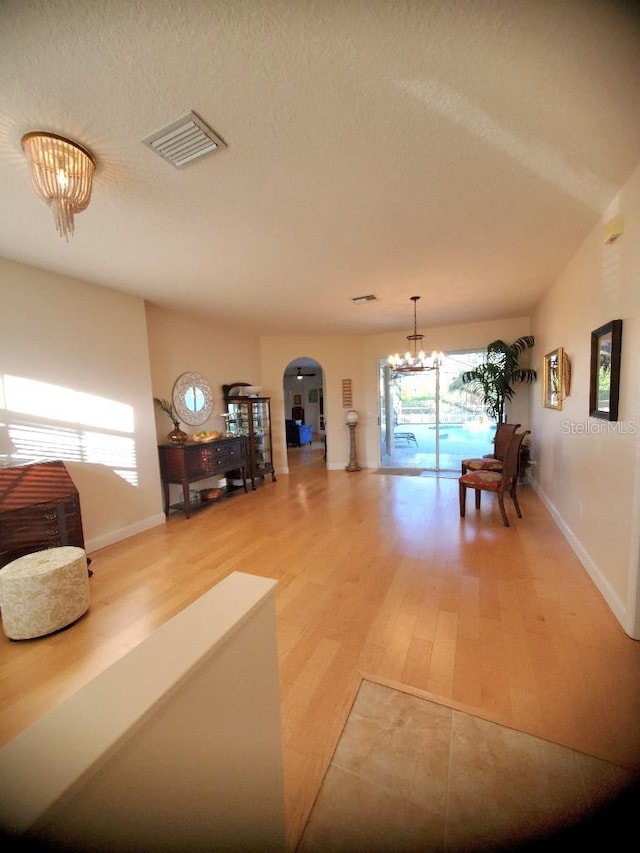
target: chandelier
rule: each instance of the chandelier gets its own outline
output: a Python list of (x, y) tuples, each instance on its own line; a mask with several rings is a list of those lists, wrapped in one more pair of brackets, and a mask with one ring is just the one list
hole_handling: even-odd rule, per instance
[(417, 351), (418, 342), (424, 340), (424, 335), (417, 333), (417, 302), (421, 297), (412, 295), (411, 299), (414, 304), (414, 329), (413, 334), (407, 336), (407, 340), (413, 344), (413, 354), (408, 350), (402, 358), (398, 353), (389, 356), (388, 361), (389, 366), (394, 376), (398, 375), (419, 373), (436, 369), (440, 364), (442, 355), (434, 351), (428, 360), (423, 350)]
[(52, 209), (58, 233), (68, 241), (69, 235), (74, 233), (74, 214), (83, 211), (89, 204), (92, 187), (92, 180), (95, 169), (95, 160), (91, 153), (79, 144), (58, 135), (42, 131), (26, 133), (21, 140), (22, 146), (28, 157), (30, 173), (34, 189), (39, 197)]

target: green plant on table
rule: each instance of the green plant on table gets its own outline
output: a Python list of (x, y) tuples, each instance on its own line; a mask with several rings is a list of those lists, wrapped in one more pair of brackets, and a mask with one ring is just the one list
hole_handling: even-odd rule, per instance
[(173, 406), (167, 399), (153, 397), (153, 400), (155, 405), (165, 413), (170, 418), (176, 429), (179, 427), (180, 422)]

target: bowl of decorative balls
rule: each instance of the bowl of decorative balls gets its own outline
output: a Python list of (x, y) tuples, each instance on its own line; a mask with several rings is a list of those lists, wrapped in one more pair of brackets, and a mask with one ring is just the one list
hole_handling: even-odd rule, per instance
[(204, 443), (212, 441), (222, 437), (222, 433), (216, 430), (212, 431), (201, 431), (197, 433), (194, 433), (192, 437), (194, 441)]

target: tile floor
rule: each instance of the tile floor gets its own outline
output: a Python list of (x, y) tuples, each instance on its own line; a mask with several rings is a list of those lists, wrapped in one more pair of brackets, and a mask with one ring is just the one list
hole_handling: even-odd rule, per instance
[(392, 688), (363, 680), (296, 853), (355, 851), (461, 851), (510, 849), (528, 843), (550, 847), (555, 835), (559, 850), (566, 839), (558, 839), (557, 833), (573, 823), (586, 829), (585, 819), (593, 818), (596, 805), (611, 801), (633, 781), (629, 771), (563, 747)]

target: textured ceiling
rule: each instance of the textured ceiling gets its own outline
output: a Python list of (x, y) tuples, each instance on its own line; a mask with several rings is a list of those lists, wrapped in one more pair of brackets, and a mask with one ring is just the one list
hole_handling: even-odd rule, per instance
[[(119, 290), (263, 334), (364, 334), (408, 328), (412, 323), (411, 295), (421, 295), (417, 324), (427, 326), (526, 314), (554, 280), (640, 160), (640, 25), (631, 5), (608, 0), (447, 0), (316, 0), (211, 0), (176, 2), (157, 0), (2, 0), (0, 7), (0, 255)], [(94, 152), (98, 164), (91, 206), (76, 217), (76, 233), (68, 244), (57, 236), (52, 215), (33, 193), (20, 143), (23, 132), (44, 128), (78, 140)], [(178, 171), (141, 141), (193, 109), (229, 146)], [(373, 292), (378, 301), (355, 306), (350, 298)]]

